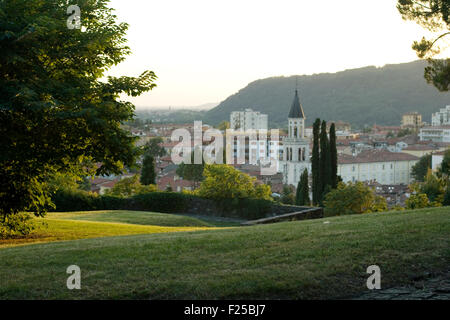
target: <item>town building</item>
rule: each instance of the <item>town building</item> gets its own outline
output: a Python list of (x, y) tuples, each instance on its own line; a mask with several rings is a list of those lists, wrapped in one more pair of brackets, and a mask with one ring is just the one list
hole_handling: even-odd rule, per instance
[(432, 114), (431, 125), (434, 126), (445, 126), (450, 125), (450, 105), (448, 105), (444, 108), (442, 108), (437, 112)]
[(385, 150), (379, 150), (373, 149), (364, 151), (354, 156), (352, 155), (338, 154), (338, 175), (340, 175), (344, 182), (367, 181), (373, 182), (375, 181), (381, 184), (387, 184), (391, 185), (400, 184), (408, 184), (412, 182), (411, 173), (411, 168), (420, 158), (406, 153), (392, 152)]
[(420, 141), (424, 141), (443, 142), (450, 143), (450, 123), (449, 125), (433, 126), (429, 126), (421, 128), (420, 131), (419, 135)]
[(417, 112), (410, 112), (408, 113), (403, 114), (401, 124), (401, 128), (404, 129), (408, 128), (413, 130), (417, 133), (422, 126), (423, 126), (422, 119), (422, 115)]
[(310, 173), (311, 162), (310, 164), (310, 148), (309, 139), (305, 137), (305, 120), (306, 120), (302, 106), (300, 102), (297, 89), (295, 91), (295, 95), (288, 117), (288, 136), (283, 141), (283, 157), (280, 163), (280, 169), (283, 175), (283, 182), (290, 185), (297, 186), (300, 177), (306, 167)]
[(268, 130), (268, 114), (262, 114), (251, 109), (245, 109), (245, 111), (237, 111), (231, 112), (230, 119), (230, 128), (233, 129), (242, 131), (251, 130), (259, 130), (263, 129)]

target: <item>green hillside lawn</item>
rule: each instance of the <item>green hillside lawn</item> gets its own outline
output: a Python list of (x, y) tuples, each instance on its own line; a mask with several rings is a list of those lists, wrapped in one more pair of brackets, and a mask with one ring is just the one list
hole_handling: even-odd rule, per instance
[[(253, 298), (307, 298), (345, 298), (367, 292), (365, 284), (367, 279), (366, 268), (374, 263), (380, 266), (382, 275), (382, 288), (408, 283), (414, 277), (422, 275), (426, 272), (439, 272), (447, 269), (450, 261), (450, 207), (410, 211), (367, 214), (216, 230), (112, 237), (48, 243), (0, 249), (0, 299), (167, 299), (171, 298), (192, 299)], [(82, 275), (81, 290), (67, 290), (66, 285), (66, 268), (73, 264), (80, 266)]]
[(48, 213), (45, 218), (41, 218), (35, 219), (37, 228), (30, 237), (24, 238), (0, 240), (0, 248), (39, 242), (45, 242), (91, 238), (143, 234), (186, 231), (203, 230), (214, 226), (199, 219), (179, 215), (137, 211), (118, 211), (94, 211), (78, 212)]
[(108, 211), (93, 211), (71, 212), (60, 212), (47, 214), (46, 218), (55, 219), (61, 219), (80, 220), (104, 222), (117, 222), (142, 225), (173, 226), (172, 227), (178, 226), (207, 227), (220, 227), (239, 226), (241, 222), (234, 219), (229, 219), (216, 217), (202, 216), (191, 216), (176, 214), (169, 214), (152, 212), (138, 211), (114, 210), (110, 210)]

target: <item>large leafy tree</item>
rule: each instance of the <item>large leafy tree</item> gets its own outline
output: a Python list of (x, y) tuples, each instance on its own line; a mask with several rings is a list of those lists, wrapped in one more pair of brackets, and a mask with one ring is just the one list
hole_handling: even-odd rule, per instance
[(422, 182), (424, 181), (426, 176), (428, 172), (428, 170), (430, 170), (432, 166), (432, 157), (431, 153), (426, 155), (422, 156), (418, 162), (412, 167), (411, 172), (412, 177), (417, 181)]
[(203, 197), (215, 199), (253, 198), (271, 200), (271, 191), (270, 186), (256, 183), (256, 178), (250, 176), (241, 172), (230, 165), (222, 164), (213, 164), (209, 165), (205, 165), (204, 172), (204, 179), (196, 193)]
[(124, 36), (128, 26), (124, 23), (117, 23), (112, 9), (108, 8), (108, 0), (80, 0), (76, 2), (81, 9), (81, 29), (69, 29), (66, 22), (68, 2), (63, 0), (0, 0), (0, 139), (2, 149), (0, 155), (0, 215), (7, 215), (23, 210), (33, 211), (38, 215), (43, 214), (50, 201), (44, 183), (46, 175), (54, 171), (70, 171), (74, 164), (84, 163), (85, 159), (98, 164), (96, 174), (119, 173), (124, 165), (132, 165), (137, 152), (133, 145), (134, 139), (120, 127), (121, 123), (133, 119), (134, 107), (131, 103), (120, 100), (119, 95), (123, 93), (134, 97), (153, 88), (156, 77), (152, 71), (145, 71), (138, 77), (108, 77), (100, 82), (108, 68), (121, 62), (130, 52)]
[(439, 91), (448, 91), (450, 83), (450, 59), (432, 59), (444, 49), (446, 37), (450, 35), (450, 19), (449, 15), (450, 11), (450, 1), (446, 0), (398, 0), (397, 7), (404, 20), (410, 20), (414, 21), (424, 28), (433, 33), (433, 38), (427, 40), (424, 36), (420, 41), (414, 41), (412, 48), (416, 51), (419, 58), (428, 59), (429, 65), (425, 70), (425, 78), (427, 82), (433, 84)]

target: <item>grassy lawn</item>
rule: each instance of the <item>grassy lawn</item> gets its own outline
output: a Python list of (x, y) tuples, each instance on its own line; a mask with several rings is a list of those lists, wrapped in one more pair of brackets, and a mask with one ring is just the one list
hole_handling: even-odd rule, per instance
[[(450, 207), (409, 211), (358, 215), (225, 229), (123, 236), (47, 243), (0, 249), (0, 299), (9, 299), (231, 299), (240, 298), (261, 299), (270, 298), (281, 299), (344, 298), (366, 293), (367, 267), (373, 263), (381, 267), (381, 288), (409, 283), (412, 277), (428, 272), (440, 272), (448, 269), (450, 258)], [(66, 268), (74, 263), (81, 268), (81, 290), (67, 290), (66, 285)], [(53, 220), (69, 223), (69, 220)], [(96, 222), (76, 222), (89, 224)]]
[(151, 225), (177, 227), (183, 226), (198, 227), (211, 227), (213, 225), (202, 220), (182, 215), (158, 213), (141, 211), (133, 211), (116, 210), (112, 211), (95, 211), (73, 212), (49, 213), (45, 218), (52, 219), (60, 219), (81, 220), (103, 222), (115, 222), (142, 225)]
[(117, 236), (143, 234), (172, 232), (202, 230), (209, 228), (213, 225), (194, 218), (177, 215), (137, 211), (88, 211), (84, 212), (48, 213), (45, 218), (35, 218), (37, 228), (31, 236), (24, 238), (0, 240), (0, 248), (33, 243), (92, 238)]

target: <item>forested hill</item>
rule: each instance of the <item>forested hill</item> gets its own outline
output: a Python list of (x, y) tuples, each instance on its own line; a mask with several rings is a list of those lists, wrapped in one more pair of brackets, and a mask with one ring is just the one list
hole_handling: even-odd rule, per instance
[[(419, 61), (408, 63), (388, 65), (381, 68), (370, 67), (348, 70), (336, 73), (328, 73), (297, 77), (300, 96), (308, 124), (312, 123), (316, 117), (328, 120), (341, 120), (349, 122), (356, 126), (377, 124), (384, 125), (399, 125), (402, 113), (412, 111), (417, 111), (422, 114), (424, 121), (431, 122), (431, 113), (450, 103), (450, 93), (441, 93), (431, 85), (427, 84), (423, 76), (426, 62)], [(206, 113), (204, 121), (210, 124), (217, 124), (224, 120), (229, 120), (230, 112), (249, 108), (269, 114), (269, 127), (286, 127), (287, 117), (294, 95), (296, 76), (289, 77), (274, 77), (255, 81), (228, 98)]]

